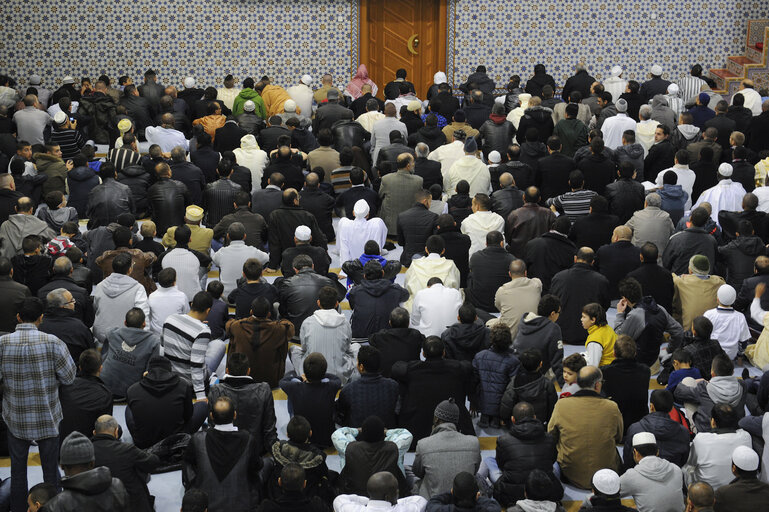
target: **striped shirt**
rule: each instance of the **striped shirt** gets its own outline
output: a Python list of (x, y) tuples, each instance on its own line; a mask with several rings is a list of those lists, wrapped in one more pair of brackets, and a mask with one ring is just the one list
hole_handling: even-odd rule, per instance
[(108, 159), (115, 167), (115, 171), (118, 172), (127, 167), (140, 164), (141, 156), (139, 153), (127, 148), (122, 147), (120, 148), (114, 148), (109, 151), (108, 155)]
[(206, 398), (205, 389), (206, 367), (205, 355), (208, 345), (211, 339), (211, 332), (208, 326), (202, 322), (186, 314), (174, 314), (167, 317), (162, 329), (161, 346), (165, 357), (171, 361), (172, 371), (192, 384), (197, 399)]
[(70, 129), (65, 130), (54, 130), (50, 136), (50, 142), (54, 145), (59, 145), (62, 153), (62, 158), (64, 161), (73, 158), (79, 154), (81, 150), (85, 145), (86, 141), (79, 131)]
[(705, 81), (697, 77), (690, 75), (688, 75), (678, 81), (677, 83), (679, 87), (679, 93), (682, 100), (687, 103), (697, 96), (698, 96), (701, 91), (701, 87), (707, 83)]
[(0, 337), (0, 377), (4, 384), (2, 414), (10, 432), (15, 437), (26, 440), (37, 440), (55, 437), (59, 435), (58, 427), (63, 417), (59, 396), (59, 386), (73, 384), (77, 369), (65, 344), (55, 336), (40, 332), (34, 324), (23, 323), (16, 326), (16, 332)]
[(597, 193), (591, 190), (575, 190), (547, 200), (548, 206), (554, 205), (558, 211), (567, 216), (572, 223), (578, 218), (589, 214), (591, 200)]

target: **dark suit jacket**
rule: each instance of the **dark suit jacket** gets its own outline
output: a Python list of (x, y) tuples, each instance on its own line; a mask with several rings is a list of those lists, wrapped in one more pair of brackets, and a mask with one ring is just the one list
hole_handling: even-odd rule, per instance
[(564, 235), (548, 232), (528, 242), (524, 249), (524, 258), (527, 268), (527, 277), (532, 278), (539, 278), (542, 282), (543, 293), (549, 290), (553, 276), (562, 270), (570, 268), (573, 264), (577, 246)]
[(215, 133), (215, 138), (213, 146), (215, 150), (219, 152), (232, 151), (241, 146), (241, 138), (249, 133), (238, 125), (236, 121), (227, 121), (223, 127), (217, 129)]
[(300, 197), (300, 206), (314, 215), (321, 230), (329, 241), (335, 240), (335, 234), (332, 222), (332, 216), (334, 205), (334, 199), (324, 192), (317, 188), (313, 189), (309, 189), (306, 187), (301, 190)]
[(580, 321), (582, 309), (588, 303), (597, 302), (606, 310), (610, 305), (609, 283), (605, 276), (596, 271), (589, 265), (582, 263), (575, 263), (570, 269), (564, 270), (555, 275), (552, 281), (550, 292), (560, 298), (562, 305), (562, 310), (557, 322), (561, 328), (564, 343), (573, 344), (584, 344), (588, 333), (582, 327)]
[(282, 205), (282, 190), (270, 187), (262, 189), (258, 189), (252, 194), (251, 207), (251, 212), (258, 213), (269, 223), (270, 214)]
[(415, 161), (414, 174), (423, 178), (423, 187), (428, 190), (434, 183), (443, 186), (443, 177), (441, 171), (441, 166), (440, 162), (433, 161), (426, 158), (417, 158)]
[(470, 274), (465, 292), (467, 298), (475, 307), (488, 312), (497, 312), (494, 302), (495, 294), (498, 288), (511, 280), (508, 271), (510, 263), (516, 258), (501, 247), (487, 247), (474, 253), (470, 259)]
[(576, 169), (576, 165), (573, 159), (561, 153), (554, 153), (539, 160), (536, 178), (537, 184), (540, 188), (541, 192), (541, 197), (544, 199), (552, 198), (565, 193), (570, 190), (568, 182), (569, 174)]
[(614, 228), (620, 224), (620, 220), (617, 216), (606, 213), (592, 213), (575, 220), (569, 233), (569, 238), (574, 242), (577, 247), (589, 247), (596, 251), (602, 246), (610, 243)]
[(624, 240), (602, 246), (597, 252), (597, 258), (595, 264), (596, 268), (609, 280), (611, 299), (619, 299), (618, 284), (620, 280), (627, 276), (628, 273), (637, 269), (640, 265), (640, 248), (636, 247), (629, 241)]

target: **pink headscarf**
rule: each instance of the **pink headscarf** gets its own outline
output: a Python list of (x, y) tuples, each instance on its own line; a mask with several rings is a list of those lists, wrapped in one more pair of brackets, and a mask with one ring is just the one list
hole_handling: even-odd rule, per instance
[(368, 84), (372, 87), (372, 95), (376, 95), (378, 89), (376, 85), (369, 77), (367, 67), (363, 64), (361, 64), (352, 80), (348, 83), (345, 89), (345, 93), (354, 99), (358, 99), (361, 95), (361, 89), (363, 85)]

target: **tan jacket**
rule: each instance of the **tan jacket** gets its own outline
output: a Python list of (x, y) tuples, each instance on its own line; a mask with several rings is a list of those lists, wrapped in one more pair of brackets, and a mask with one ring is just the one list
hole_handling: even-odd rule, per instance
[(510, 327), (513, 339), (515, 339), (518, 329), (519, 323), (523, 315), (529, 312), (536, 313), (542, 290), (542, 286), (541, 281), (537, 278), (530, 279), (525, 277), (521, 277), (512, 280), (498, 289), (495, 295), (495, 306), (500, 312), (499, 322), (500, 320)]
[(340, 167), (339, 153), (331, 147), (327, 147), (321, 146), (309, 152), (307, 156), (308, 168), (313, 170), (317, 167), (322, 167), (324, 170), (324, 176), (323, 181), (327, 183), (331, 183), (331, 174), (333, 170)]
[(704, 279), (692, 274), (685, 274), (680, 276), (673, 274), (675, 288), (673, 302), (673, 316), (675, 320), (679, 321), (685, 330), (691, 329), (693, 319), (702, 315), (705, 311), (717, 307), (717, 292), (719, 287), (726, 283), (722, 277), (712, 275)]
[(200, 118), (194, 120), (192, 124), (195, 125), (201, 124), (204, 130), (204, 131), (210, 135), (213, 141), (215, 138), (215, 133), (217, 129), (223, 127), (226, 121), (226, 117), (223, 115), (207, 115), (207, 116)]
[(558, 453), (557, 460), (565, 477), (574, 485), (583, 489), (590, 489), (592, 476), (596, 471), (606, 468), (619, 472), (622, 465), (616, 446), (621, 440), (623, 435), (623, 419), (616, 403), (600, 396), (593, 391), (581, 390), (571, 396), (560, 399), (556, 404), (548, 425), (548, 431), (555, 439)]
[(452, 122), (444, 127), (442, 130), (446, 138), (446, 143), (449, 144), (454, 141), (453, 135), (455, 131), (459, 130), (463, 130), (468, 137), (478, 137), (479, 132), (470, 125), (465, 123)]
[[(199, 225), (188, 224), (191, 230), (191, 237), (188, 248), (202, 253), (208, 256), (213, 236), (213, 230)], [(162, 239), (162, 243), (166, 248), (171, 249), (175, 247), (176, 243), (174, 237), (176, 227), (169, 227)]]

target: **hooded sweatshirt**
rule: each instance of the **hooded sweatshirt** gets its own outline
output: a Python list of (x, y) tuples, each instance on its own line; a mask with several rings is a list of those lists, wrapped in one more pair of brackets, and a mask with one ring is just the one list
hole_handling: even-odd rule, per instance
[(620, 146), (615, 149), (615, 155), (617, 162), (621, 163), (624, 161), (632, 162), (637, 173), (636, 181), (642, 182), (644, 177), (643, 175), (644, 161), (646, 153), (643, 145), (638, 142)]
[(350, 379), (355, 368), (355, 359), (350, 345), (352, 336), (351, 327), (345, 316), (334, 309), (320, 309), (315, 312), (302, 323), (300, 332), (301, 350), (298, 359), (302, 359), (294, 364), (295, 368), (302, 368), (303, 359), (308, 353), (317, 352), (323, 354), (328, 364), (327, 372), (337, 376), (345, 383)]
[(54, 231), (59, 232), (64, 223), (71, 221), (78, 222), (78, 214), (75, 208), (71, 207), (65, 207), (54, 210), (48, 209), (50, 208), (44, 204), (39, 206), (37, 211), (36, 216), (47, 223)]
[(46, 504), (46, 510), (53, 512), (58, 512), (66, 510), (79, 510), (83, 511), (104, 510), (126, 510), (130, 509), (128, 494), (122, 482), (118, 478), (113, 478), (110, 469), (105, 466), (101, 466), (72, 476), (63, 477), (61, 481), (62, 492), (50, 499)]
[(451, 359), (470, 361), (471, 362), (477, 353), (489, 347), (489, 330), (484, 323), (477, 319), (472, 324), (456, 323), (450, 326), (441, 336), (445, 346), (446, 358)]
[(381, 330), (389, 328), (389, 313), (401, 303), (408, 299), (408, 292), (401, 286), (393, 283), (387, 279), (380, 279), (370, 280), (364, 279), (361, 283), (351, 289), (348, 296), (350, 304), (353, 309), (351, 318), (352, 334), (355, 338), (368, 338), (368, 336)]
[(237, 164), (249, 169), (251, 173), (252, 192), (259, 190), (262, 179), (263, 172), (269, 161), (267, 153), (260, 148), (254, 135), (249, 134), (244, 136), (240, 139), (241, 144), (240, 148), (236, 148), (233, 152), (235, 155)]
[(660, 189), (656, 192), (660, 195), (662, 202), (661, 209), (672, 214), (677, 211), (679, 214), (673, 215), (674, 219), (681, 217), (678, 215), (683, 215), (684, 209), (688, 198), (688, 194), (683, 189), (681, 185), (677, 185), (665, 184), (662, 189)]
[(109, 332), (103, 350), (103, 357), (102, 370), (100, 376), (104, 383), (114, 396), (125, 397), (128, 387), (134, 383), (140, 381), (151, 357), (159, 354), (160, 340), (159, 335), (146, 330), (129, 327), (120, 327)]
[(95, 286), (93, 291), (94, 307), (96, 313), (93, 328), (94, 335), (101, 344), (105, 341), (109, 332), (117, 326), (123, 325), (126, 313), (133, 307), (140, 307), (144, 312), (146, 317), (149, 317), (148, 297), (144, 288), (138, 281), (124, 274), (113, 273)]
[(532, 348), (539, 350), (543, 358), (542, 371), (546, 373), (551, 368), (558, 382), (563, 387), (563, 374), (562, 370), (563, 350), (562, 333), (559, 325), (548, 318), (528, 312), (519, 324), (517, 334), (513, 343), (513, 348), (516, 354), (520, 354), (526, 350)]
[(454, 163), (449, 170), (448, 174), (444, 176), (444, 189), (451, 197), (456, 193), (456, 187), (460, 180), (466, 180), (470, 185), (469, 195), (472, 197), (479, 193), (485, 194), (489, 194), (491, 189), (490, 178), (490, 174), (487, 166), (479, 159), (474, 155), (466, 155)]
[(25, 237), (29, 235), (38, 235), (45, 243), (58, 235), (48, 225), (46, 222), (31, 215), (21, 214), (13, 214), (0, 227), (0, 240), (2, 240), (2, 245), (0, 248), (0, 255), (9, 259), (18, 254), (22, 254), (21, 245)]
[(657, 512), (679, 512), (685, 509), (682, 490), (684, 483), (681, 468), (670, 462), (655, 456), (645, 456), (635, 467), (630, 469), (620, 477), (621, 495), (626, 496), (632, 496), (639, 510), (645, 510)]
[(525, 499), (516, 501), (515, 506), (508, 508), (508, 512), (563, 512), (564, 510), (562, 507), (551, 501), (538, 501)]
[(652, 108), (651, 119), (657, 121), (661, 124), (667, 125), (671, 131), (675, 130), (677, 120), (675, 114), (672, 109), (669, 108), (667, 100), (663, 95), (656, 95), (652, 100), (651, 104)]
[(253, 88), (243, 88), (233, 102), (232, 115), (236, 116), (243, 113), (244, 111), (243, 107), (246, 101), (250, 100), (254, 102), (255, 106), (254, 113), (262, 119), (267, 119), (267, 111), (266, 106), (261, 96)]

